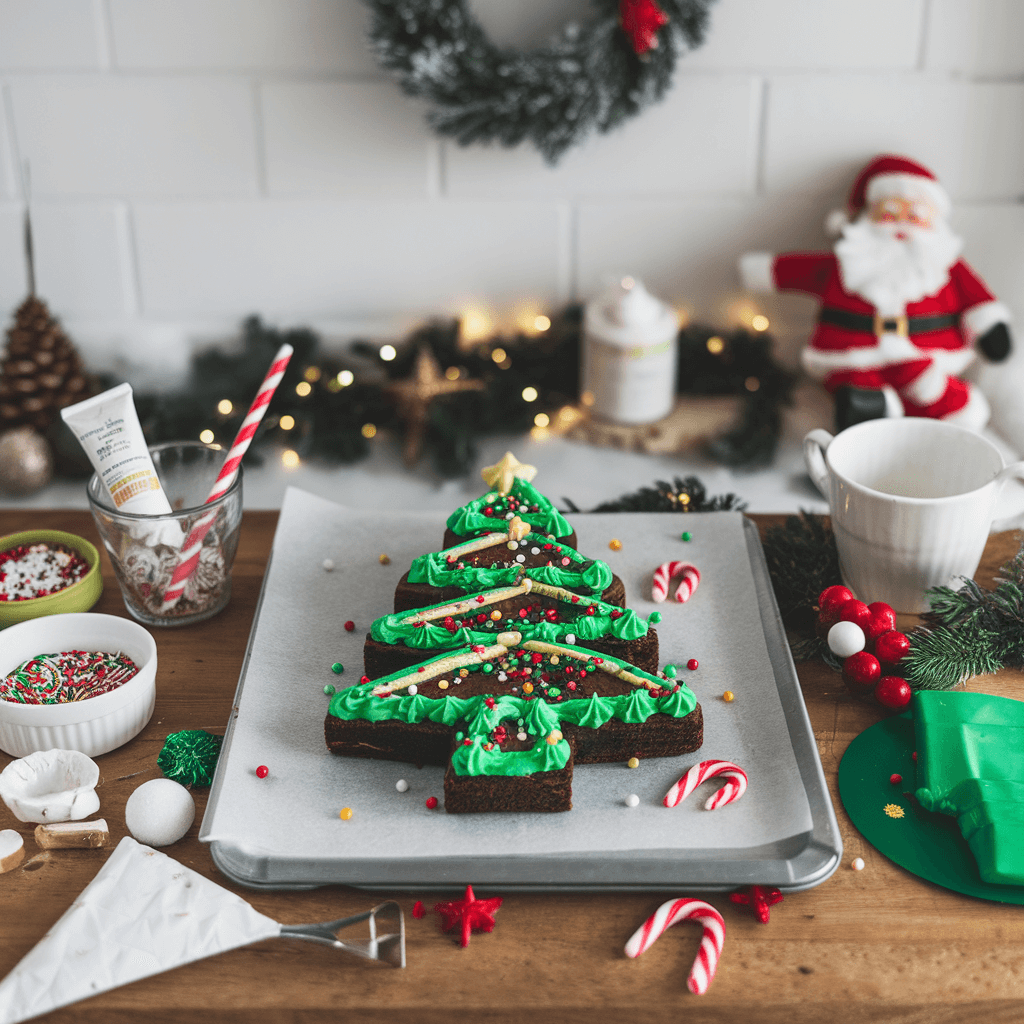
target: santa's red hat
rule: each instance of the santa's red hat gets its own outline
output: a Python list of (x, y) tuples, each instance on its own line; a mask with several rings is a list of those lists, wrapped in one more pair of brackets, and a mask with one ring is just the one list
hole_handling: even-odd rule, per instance
[(907, 157), (885, 153), (873, 159), (860, 172), (851, 189), (845, 214), (841, 211), (833, 211), (826, 220), (826, 230), (831, 234), (838, 234), (847, 220), (855, 220), (869, 204), (881, 198), (892, 196), (910, 199), (922, 199), (931, 203), (941, 217), (946, 217), (950, 213), (951, 203), (947, 193), (938, 182), (934, 173), (921, 164)]

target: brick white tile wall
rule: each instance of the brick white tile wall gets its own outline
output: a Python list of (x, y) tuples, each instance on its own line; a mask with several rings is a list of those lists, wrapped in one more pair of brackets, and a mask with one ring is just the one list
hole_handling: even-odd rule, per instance
[[(844, 198), (858, 167), (883, 149), (904, 152), (933, 166), (954, 198), (967, 256), (1024, 320), (1024, 1), (1004, 0), (718, 0), (706, 46), (679, 60), (674, 85), (663, 103), (548, 168), (532, 149), (463, 148), (437, 139), (424, 124), (422, 104), (405, 96), (377, 65), (363, 41), (369, 15), (360, 0), (0, 0), (0, 314), (8, 317), (24, 294), (21, 166), (30, 162), (39, 290), (93, 360), (156, 367), (165, 375), (186, 364), (190, 346), (230, 334), (249, 312), (283, 323), (305, 323), (341, 337), (348, 327), (395, 332), (430, 314), (484, 308), (501, 324), (532, 305), (537, 309), (590, 295), (608, 274), (633, 273), (680, 307), (725, 327), (756, 310), (767, 312), (784, 354), (793, 359), (815, 308), (797, 296), (767, 300), (740, 293), (734, 263), (743, 250), (824, 247), (822, 218)], [(569, 19), (587, 17), (588, 0), (470, 0), (486, 29), (506, 45), (531, 46)]]

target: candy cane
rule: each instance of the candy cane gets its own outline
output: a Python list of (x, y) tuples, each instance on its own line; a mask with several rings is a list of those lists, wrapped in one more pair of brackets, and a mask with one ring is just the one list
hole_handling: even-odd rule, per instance
[[(209, 504), (222, 497), (235, 481), (241, 461), (251, 442), (279, 383), (282, 379), (293, 351), (292, 346), (286, 343), (279, 349), (237, 434), (211, 490), (203, 504)], [(198, 565), (204, 538), (215, 522), (218, 512), (214, 510), (196, 521), (184, 543), (170, 583), (163, 597), (161, 612), (165, 612), (175, 607), (182, 595), (186, 584)]]
[(721, 914), (710, 904), (696, 899), (682, 898), (664, 903), (631, 937), (625, 945), (625, 954), (631, 958), (636, 958), (650, 947), (661, 934), (678, 921), (693, 920), (700, 922), (703, 927), (703, 933), (699, 951), (689, 974), (687, 985), (691, 992), (698, 995), (704, 994), (714, 978), (724, 942), (725, 926)]
[(728, 761), (708, 760), (694, 765), (670, 788), (663, 801), (665, 807), (675, 807), (707, 779), (718, 776), (725, 776), (730, 780), (726, 785), (709, 797), (704, 806), (706, 810), (713, 810), (739, 799), (747, 787), (748, 777), (742, 768)]
[(700, 571), (690, 563), (679, 561), (672, 561), (661, 564), (655, 572), (653, 577), (652, 598), (654, 602), (662, 602), (666, 600), (670, 582), (673, 577), (681, 575), (682, 579), (675, 593), (676, 602), (685, 603), (692, 595), (700, 582)]

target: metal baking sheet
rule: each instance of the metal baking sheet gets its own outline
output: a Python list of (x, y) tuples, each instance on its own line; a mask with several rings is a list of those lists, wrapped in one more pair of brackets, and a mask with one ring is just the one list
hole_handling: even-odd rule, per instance
[[(675, 758), (643, 760), (636, 770), (619, 763), (575, 767), (572, 810), (566, 813), (449, 815), (424, 805), (431, 794), (443, 802), (442, 768), (332, 756), (324, 746), (325, 684), (346, 685), (359, 681), (363, 638), (372, 619), (391, 610), (394, 587), (414, 556), (441, 546), (444, 514), (356, 512), (293, 488), (286, 496), (201, 834), (221, 872), (243, 885), (295, 889), (333, 883), (382, 888), (447, 888), (470, 883), (528, 890), (724, 890), (756, 882), (792, 892), (824, 882), (840, 863), (841, 839), (754, 525), (740, 513), (672, 514), (586, 514), (573, 517), (581, 552), (606, 559), (625, 584), (628, 604), (645, 616), (658, 609), (661, 663), (675, 663), (703, 706), (706, 736), (701, 751)], [(711, 781), (671, 811), (660, 802), (668, 788), (694, 763), (710, 758), (732, 760), (748, 771), (749, 787), (741, 800), (711, 813), (701, 807), (716, 785)], [(650, 599), (653, 568), (670, 559), (691, 561), (702, 571), (701, 583), (689, 602), (656, 604)], [(630, 809), (624, 799), (635, 792), (641, 803)], [(254, 774), (260, 763), (270, 768), (264, 780)], [(338, 818), (341, 807), (353, 808), (349, 821)], [(340, 677), (330, 670), (335, 661), (346, 666)], [(342, 624), (351, 618), (358, 628), (347, 634)], [(408, 780), (408, 792), (397, 792), (398, 779)], [(609, 550), (612, 537), (621, 540), (621, 550)]]

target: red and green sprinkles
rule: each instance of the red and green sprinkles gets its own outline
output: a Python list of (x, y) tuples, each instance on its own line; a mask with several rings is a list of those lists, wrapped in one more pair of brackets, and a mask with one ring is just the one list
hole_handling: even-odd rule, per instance
[(28, 545), (19, 545), (0, 553), (0, 601), (10, 602), (28, 600), (47, 596), (67, 588), (82, 579), (89, 571), (89, 564), (73, 549), (59, 544), (36, 543)]
[(70, 651), (58, 653), (42, 654), (25, 661), (0, 681), (0, 699), (10, 702), (36, 705), (74, 702), (108, 693), (124, 684), (138, 673), (138, 666), (126, 655), (120, 653)]

